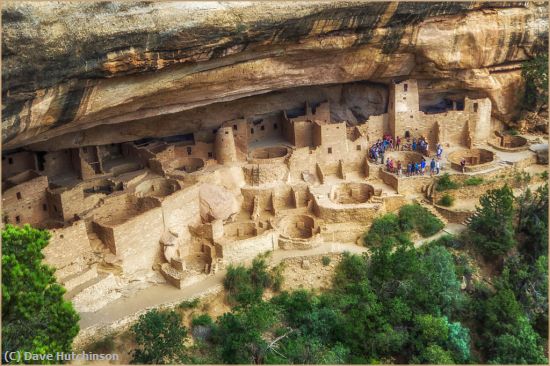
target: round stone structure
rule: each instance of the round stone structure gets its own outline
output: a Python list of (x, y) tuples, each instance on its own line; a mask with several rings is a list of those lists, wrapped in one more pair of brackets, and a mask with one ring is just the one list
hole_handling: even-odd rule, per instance
[(495, 163), (495, 155), (492, 151), (484, 149), (478, 148), (463, 150), (454, 151), (448, 155), (448, 159), (450, 163), (452, 168), (461, 171), (462, 169), (460, 163), (463, 158), (466, 160), (465, 172), (471, 172), (480, 171), (488, 168)]
[(200, 158), (192, 157), (183, 157), (185, 158), (180, 158), (176, 160), (172, 166), (173, 166), (175, 170), (182, 171), (188, 173), (192, 173), (201, 170), (205, 165), (204, 160)]
[(257, 148), (251, 151), (249, 155), (249, 162), (257, 164), (270, 163), (283, 162), (290, 152), (289, 148), (285, 146), (270, 146), (272, 147)]
[(340, 204), (358, 204), (367, 202), (374, 194), (374, 188), (370, 184), (364, 183), (341, 183), (343, 184), (338, 184), (332, 187), (329, 196), (330, 200), (335, 203)]
[(492, 140), (489, 141), (489, 144), (496, 149), (503, 151), (518, 151), (527, 150), (529, 147), (528, 142), (526, 138), (522, 136), (512, 135), (503, 135), (497, 132)]
[(279, 230), (279, 240), (278, 238), (279, 247), (283, 249), (309, 249), (318, 246), (322, 241), (320, 230), (313, 217), (306, 215), (291, 215), (282, 218), (277, 225)]

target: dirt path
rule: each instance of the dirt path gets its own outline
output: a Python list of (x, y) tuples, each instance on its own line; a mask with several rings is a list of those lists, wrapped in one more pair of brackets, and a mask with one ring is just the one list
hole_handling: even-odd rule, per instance
[[(139, 315), (150, 309), (164, 305), (174, 304), (200, 296), (204, 294), (220, 291), (226, 271), (221, 271), (197, 283), (183, 289), (178, 289), (168, 284), (156, 284), (135, 293), (131, 296), (121, 298), (92, 313), (80, 313), (80, 329), (78, 344), (86, 343), (85, 339), (95, 336), (104, 335), (134, 321)], [(288, 258), (311, 256), (348, 252), (356, 254), (366, 253), (368, 249), (352, 243), (324, 243), (318, 247), (307, 250), (275, 250), (271, 255), (270, 260), (271, 264), (275, 265)], [(417, 240), (414, 244), (417, 248), (426, 243), (448, 233), (456, 234), (465, 229), (465, 225), (449, 224), (440, 232), (430, 237)]]
[[(194, 298), (221, 285), (226, 272), (221, 271), (213, 275), (208, 277), (204, 280), (180, 290), (168, 284), (158, 284), (139, 291), (129, 297), (123, 297), (107, 305), (96, 312), (90, 313), (81, 313), (80, 326), (81, 330), (94, 326), (107, 325), (118, 321), (128, 316), (134, 315), (144, 309), (151, 308), (164, 304), (168, 304)], [(325, 243), (318, 247), (307, 250), (277, 250), (272, 253), (272, 261), (276, 264), (286, 258), (317, 255), (329, 253), (340, 253), (346, 251), (353, 253), (362, 253), (367, 251), (367, 248), (349, 243)]]

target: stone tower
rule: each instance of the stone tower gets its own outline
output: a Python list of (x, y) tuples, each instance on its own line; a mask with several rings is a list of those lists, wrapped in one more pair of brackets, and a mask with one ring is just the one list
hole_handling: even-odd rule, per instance
[(235, 142), (231, 125), (226, 127), (220, 127), (217, 132), (215, 142), (215, 150), (216, 158), (219, 164), (224, 164), (234, 162), (237, 160), (237, 156), (236, 151)]
[(397, 135), (403, 137), (408, 130), (411, 135), (416, 135), (415, 133), (419, 120), (419, 99), (418, 88), (416, 80), (406, 80), (399, 83), (391, 83), (390, 87), (388, 111), (389, 125), (390, 132), (393, 137)]

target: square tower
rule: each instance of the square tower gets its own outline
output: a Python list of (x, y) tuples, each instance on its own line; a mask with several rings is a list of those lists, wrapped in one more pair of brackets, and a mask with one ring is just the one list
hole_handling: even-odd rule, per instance
[(411, 79), (396, 83), (391, 82), (390, 87), (388, 111), (390, 133), (393, 136), (404, 136), (406, 131), (408, 131), (412, 134), (419, 120), (419, 98), (417, 82)]

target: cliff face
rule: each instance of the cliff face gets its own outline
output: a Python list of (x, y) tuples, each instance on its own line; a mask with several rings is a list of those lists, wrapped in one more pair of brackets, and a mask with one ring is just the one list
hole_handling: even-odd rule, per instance
[[(376, 3), (335, 2), (229, 3), (122, 2), (80, 3), (7, 3), (2, 10), (2, 93), (3, 97), (2, 136), (4, 150), (34, 144), (50, 149), (60, 148), (58, 142), (70, 145), (115, 142), (153, 135), (164, 128), (172, 132), (182, 133), (217, 126), (224, 120), (241, 116), (251, 109), (259, 113), (267, 113), (270, 107), (286, 107), (285, 103), (296, 104), (298, 97), (313, 94), (320, 98), (346, 100), (349, 108), (341, 111), (340, 117), (361, 119), (383, 111), (386, 95), (380, 89), (394, 78), (417, 78), (425, 101), (436, 100), (447, 93), (489, 96), (493, 103), (493, 116), (503, 120), (512, 119), (521, 87), (521, 62), (548, 41), (547, 3)], [(365, 98), (360, 101), (351, 96), (353, 89)], [(263, 102), (260, 106), (252, 100), (261, 94)], [(326, 84), (338, 84), (331, 87), (311, 88)]]

